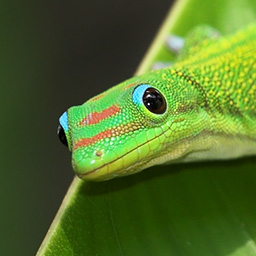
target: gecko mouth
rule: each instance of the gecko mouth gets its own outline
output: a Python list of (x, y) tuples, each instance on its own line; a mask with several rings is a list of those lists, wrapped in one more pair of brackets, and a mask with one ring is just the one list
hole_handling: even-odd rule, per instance
[[(255, 154), (255, 146), (256, 140), (247, 136), (242, 136), (238, 137), (241, 146), (238, 147), (238, 151), (235, 151), (235, 156), (231, 151), (230, 155), (224, 155), (222, 149), (220, 152), (216, 151), (218, 154), (213, 157), (211, 158), (207, 157), (210, 155), (205, 154), (206, 158), (202, 158), (203, 154), (201, 153), (207, 153), (212, 148), (212, 144), (207, 146), (206, 148), (198, 148), (194, 151), (188, 150), (189, 144), (184, 149), (184, 141), (177, 143), (174, 148), (179, 147), (176, 151), (163, 151), (164, 153), (159, 156), (156, 151), (150, 151), (149, 155), (136, 161), (132, 164), (123, 167), (113, 171), (114, 172), (107, 172), (100, 174), (99, 173), (104, 167), (109, 166), (117, 161), (130, 154), (134, 151), (155, 140), (161, 136), (166, 136), (166, 131), (171, 128), (169, 126), (168, 129), (157, 136), (134, 148), (123, 155), (110, 162), (105, 164), (98, 168), (84, 174), (78, 176), (84, 180), (101, 181), (108, 180), (118, 176), (123, 176), (132, 174), (138, 172), (151, 166), (156, 164), (160, 164), (166, 161), (166, 156), (170, 160), (185, 159), (187, 163), (187, 161), (209, 160), (217, 159), (222, 160), (244, 156), (249, 156)], [(223, 145), (228, 145), (224, 150), (224, 152), (228, 152), (229, 147), (229, 143), (223, 143), (228, 141), (227, 139), (233, 140), (233, 136), (222, 133), (216, 133), (213, 142), (219, 141), (219, 144), (217, 148), (223, 148)], [(209, 136), (209, 133), (207, 130), (196, 136), (190, 136), (184, 139), (191, 142), (198, 142), (198, 137), (202, 136), (201, 144), (206, 142), (205, 138)], [(250, 144), (249, 150), (248, 148), (245, 155), (244, 152), (243, 145), (247, 142), (243, 139), (247, 139), (251, 143), (252, 139), (254, 144)], [(199, 154), (200, 158), (195, 158), (195, 154)]]
[[(153, 159), (155, 154), (151, 154), (155, 152), (153, 151), (149, 151), (149, 155), (137, 160), (133, 163), (129, 165), (125, 166), (125, 164), (120, 168), (115, 169), (117, 170), (110, 171), (111, 165), (133, 153), (137, 150), (142, 148), (147, 144), (151, 143), (158, 139), (161, 136), (165, 136), (166, 139), (165, 133), (170, 129), (169, 125), (168, 128), (164, 131), (163, 131), (152, 139), (148, 140), (136, 147), (130, 150), (124, 154), (109, 162), (104, 164), (101, 166), (95, 169), (85, 173), (81, 174), (81, 173), (77, 174), (78, 177), (84, 180), (98, 181), (102, 181), (111, 179), (118, 176), (123, 176), (135, 173), (148, 167), (149, 166), (145, 166), (145, 163), (149, 162)], [(107, 170), (103, 172), (101, 172), (105, 167)], [(139, 152), (136, 153), (139, 155)]]

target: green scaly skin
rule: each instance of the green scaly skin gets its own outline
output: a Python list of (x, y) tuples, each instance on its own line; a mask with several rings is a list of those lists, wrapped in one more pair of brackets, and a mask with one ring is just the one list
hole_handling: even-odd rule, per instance
[[(98, 181), (110, 179), (119, 176), (132, 174), (154, 165), (171, 162), (178, 162), (197, 161), (215, 159), (231, 159), (256, 153), (256, 26), (252, 25), (234, 34), (224, 37), (217, 37), (215, 31), (207, 27), (196, 28), (186, 39), (184, 48), (181, 52), (177, 62), (171, 67), (153, 71), (123, 82), (79, 106), (72, 107), (67, 111), (68, 127), (65, 131), (69, 148), (72, 152), (72, 165), (77, 175), (82, 179)], [(133, 94), (136, 87), (142, 84), (147, 84), (156, 89), (164, 96), (167, 104), (166, 111), (162, 114), (151, 113), (144, 105), (133, 101)]]

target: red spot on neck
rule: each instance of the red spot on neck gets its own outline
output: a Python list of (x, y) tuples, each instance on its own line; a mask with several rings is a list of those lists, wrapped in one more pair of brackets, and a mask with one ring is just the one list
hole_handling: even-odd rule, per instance
[(85, 126), (93, 124), (96, 124), (105, 119), (118, 113), (120, 109), (117, 105), (114, 105), (100, 112), (93, 112), (86, 116), (79, 124), (81, 126)]

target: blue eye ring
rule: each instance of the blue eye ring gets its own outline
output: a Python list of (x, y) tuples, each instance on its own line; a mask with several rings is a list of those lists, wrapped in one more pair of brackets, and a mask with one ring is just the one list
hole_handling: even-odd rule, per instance
[(136, 104), (142, 105), (143, 104), (147, 109), (149, 111), (154, 114), (160, 115), (165, 113), (167, 108), (167, 106), (165, 98), (160, 91), (153, 87), (147, 84), (142, 84), (140, 85), (134, 89), (133, 94), (133, 102)]

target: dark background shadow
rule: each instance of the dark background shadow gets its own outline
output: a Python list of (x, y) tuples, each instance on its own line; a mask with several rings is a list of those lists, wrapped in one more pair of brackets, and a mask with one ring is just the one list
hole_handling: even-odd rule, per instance
[(123, 80), (132, 76), (171, 5), (171, 1), (164, 0), (158, 1), (113, 0), (105, 1), (26, 1), (2, 1), (0, 8), (2, 33), (1, 44), (1, 123), (1, 216), (0, 255), (31, 255), (35, 254), (53, 219), (73, 177), (70, 161), (70, 154), (59, 142), (56, 136), (56, 129), (59, 117), (65, 109), (72, 105), (80, 104), (96, 94)]

